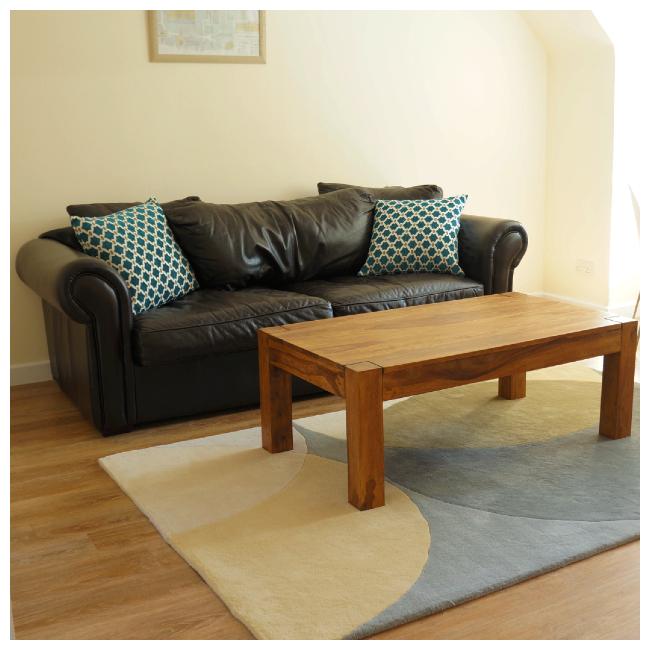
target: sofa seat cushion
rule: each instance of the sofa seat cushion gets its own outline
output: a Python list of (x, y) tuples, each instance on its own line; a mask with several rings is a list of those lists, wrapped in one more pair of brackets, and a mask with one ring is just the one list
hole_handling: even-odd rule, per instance
[(285, 288), (321, 298), (330, 302), (335, 316), (340, 316), (470, 297), (483, 295), (483, 285), (467, 277), (432, 273), (411, 273), (407, 274), (362, 277), (356, 276), (339, 277), (326, 280), (315, 280), (292, 284)]
[(136, 363), (145, 366), (173, 363), (215, 355), (251, 350), (257, 348), (257, 332), (258, 328), (332, 317), (331, 307), (325, 299), (282, 290), (277, 290), (257, 287), (234, 291), (207, 289), (198, 290), (168, 305), (139, 314), (134, 318), (133, 337), (133, 352)]

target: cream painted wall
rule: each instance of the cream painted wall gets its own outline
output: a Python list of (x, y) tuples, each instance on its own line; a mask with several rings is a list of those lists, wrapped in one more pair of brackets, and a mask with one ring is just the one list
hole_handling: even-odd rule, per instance
[[(611, 222), (614, 114), (614, 51), (611, 43), (590, 11), (536, 11), (523, 13), (546, 47), (548, 58), (547, 188), (544, 251), (544, 292), (606, 307), (610, 301), (610, 226)], [(580, 259), (593, 263), (593, 273), (586, 273), (577, 271)]]
[[(74, 202), (138, 200), (155, 193), (162, 201), (195, 193), (208, 201), (231, 202), (314, 195), (319, 180), (378, 185), (436, 182), (448, 194), (469, 192), (468, 212), (522, 220), (530, 235), (530, 249), (516, 275), (516, 289), (531, 291), (542, 290), (544, 234), (546, 119), (546, 63), (544, 50), (519, 12), (270, 12), (267, 17), (268, 57), (267, 65), (149, 64), (144, 12), (29, 12), (12, 12), (11, 234), (13, 255), (22, 243), (47, 229), (66, 224), (65, 205)], [(19, 364), (47, 359), (39, 301), (12, 275), (12, 364)]]
[[(548, 141), (547, 198), (544, 280), (545, 291), (604, 305), (609, 303), (609, 243), (612, 183), (613, 127), (613, 59), (611, 52), (603, 51), (593, 52), (588, 55), (584, 51), (570, 57), (570, 61), (550, 59), (549, 68)], [(593, 274), (581, 273), (576, 270), (578, 260), (593, 261)]]

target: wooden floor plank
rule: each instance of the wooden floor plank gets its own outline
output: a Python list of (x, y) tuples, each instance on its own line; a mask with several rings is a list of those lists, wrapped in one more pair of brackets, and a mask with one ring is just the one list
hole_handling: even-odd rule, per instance
[[(108, 454), (259, 425), (259, 411), (255, 409), (157, 425), (120, 436), (102, 439), (51, 381), (11, 389), (11, 590), (16, 638), (22, 639), (250, 639), (250, 632), (234, 618), (198, 575), (165, 543), (145, 517), (98, 465), (97, 459)], [(383, 633), (379, 637), (400, 639), (561, 638), (616, 639), (639, 638), (639, 542), (624, 546), (460, 606)], [(333, 396), (294, 403), (294, 418), (342, 409), (343, 401)]]

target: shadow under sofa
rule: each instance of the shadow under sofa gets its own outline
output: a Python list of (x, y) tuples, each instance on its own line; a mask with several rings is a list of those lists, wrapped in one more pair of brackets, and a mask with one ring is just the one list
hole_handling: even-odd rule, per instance
[[(362, 277), (350, 274), (270, 285), (255, 284), (234, 290), (204, 287), (168, 304), (133, 316), (125, 280), (105, 262), (82, 253), (69, 238), (69, 229), (55, 230), (25, 244), (18, 253), (16, 267), (20, 278), (41, 297), (53, 379), (104, 436), (130, 431), (137, 425), (258, 404), (257, 328), (463, 298), (512, 290), (513, 273), (527, 249), (527, 234), (519, 222), (462, 214), (459, 238), (459, 259), (466, 276), (423, 273)], [(294, 396), (303, 396), (322, 392), (316, 387), (295, 379)]]

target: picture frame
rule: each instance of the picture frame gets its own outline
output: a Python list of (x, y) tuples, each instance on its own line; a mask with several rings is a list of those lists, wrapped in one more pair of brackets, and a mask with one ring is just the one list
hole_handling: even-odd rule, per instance
[[(147, 15), (149, 42), (149, 57), (151, 62), (200, 63), (266, 63), (266, 11), (248, 11), (208, 10), (158, 11), (148, 10)], [(234, 54), (225, 53), (230, 49)]]

